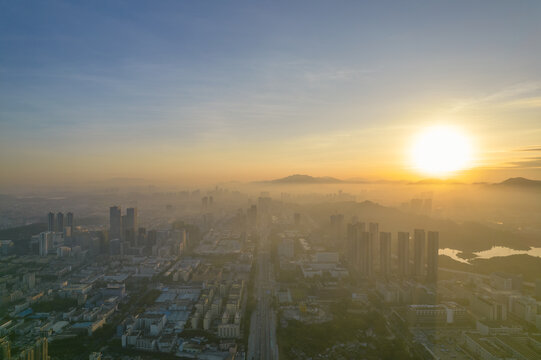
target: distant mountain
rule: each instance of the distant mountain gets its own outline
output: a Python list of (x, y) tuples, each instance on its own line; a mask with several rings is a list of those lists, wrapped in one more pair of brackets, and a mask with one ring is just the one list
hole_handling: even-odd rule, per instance
[[(466, 185), (470, 184), (451, 179), (433, 179), (431, 178), (413, 182), (402, 181), (398, 180), (369, 180), (361, 178), (350, 178), (343, 180), (332, 177), (315, 177), (303, 174), (295, 174), (286, 177), (272, 180), (260, 181), (260, 183), (284, 184), (398, 184), (421, 185)], [(493, 184), (483, 183), (474, 183), (470, 185), (483, 185), (503, 187), (509, 187), (533, 189), (541, 188), (541, 180), (533, 180), (520, 177), (516, 177), (514, 178), (510, 178), (502, 182)]]
[(296, 174), (282, 178), (269, 181), (267, 182), (278, 184), (330, 184), (343, 183), (342, 180), (330, 177), (314, 177), (307, 175)]
[(541, 181), (539, 180), (532, 180), (521, 177), (516, 177), (514, 178), (510, 178), (502, 182), (494, 184), (496, 186), (517, 187), (528, 188), (540, 188), (541, 190)]

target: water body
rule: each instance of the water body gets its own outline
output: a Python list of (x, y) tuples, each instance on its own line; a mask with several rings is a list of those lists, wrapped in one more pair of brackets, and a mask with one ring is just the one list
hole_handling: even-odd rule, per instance
[(461, 252), (460, 250), (452, 249), (451, 248), (439, 249), (439, 254), (448, 256), (454, 260), (464, 263), (469, 263), (469, 261), (475, 258), (480, 259), (489, 259), (495, 257), (503, 257), (513, 255), (525, 254), (528, 255), (541, 258), (541, 247), (532, 247), (527, 250), (517, 250), (506, 247), (500, 246), (495, 246), (490, 249), (477, 252), (474, 252), (475, 257), (471, 259), (464, 259), (458, 256)]
[(474, 252), (477, 258), (484, 259), (488, 259), (494, 257), (500, 257), (504, 256), (524, 254), (536, 257), (541, 257), (541, 247), (532, 247), (528, 250), (517, 250), (506, 247), (500, 246), (495, 246), (490, 249), (478, 252)]
[(439, 249), (439, 252), (438, 250), (439, 255), (445, 255), (451, 258), (456, 261), (469, 264), (469, 261), (458, 256), (458, 254), (462, 253), (462, 251), (454, 249), (448, 248), (444, 248), (446, 249)]

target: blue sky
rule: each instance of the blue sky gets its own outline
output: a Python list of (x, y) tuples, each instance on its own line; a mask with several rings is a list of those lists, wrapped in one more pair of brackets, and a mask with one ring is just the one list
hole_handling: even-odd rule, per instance
[[(62, 1), (0, 1), (0, 159), (11, 173), (7, 182), (35, 176), (28, 166), (52, 180), (60, 172), (65, 178), (73, 175), (65, 169), (40, 165), (52, 155), (62, 162), (85, 162), (89, 165), (76, 169), (90, 175), (102, 170), (102, 176), (138, 175), (135, 166), (126, 166), (134, 155), (141, 157), (140, 172), (151, 171), (149, 154), (172, 159), (162, 166), (194, 167), (195, 161), (219, 168), (226, 157), (240, 178), (249, 178), (250, 167), (262, 159), (272, 164), (268, 174), (284, 175), (295, 168), (323, 175), (354, 175), (351, 165), (378, 173), (375, 162), (400, 167), (401, 139), (432, 121), (451, 121), (473, 133), (481, 142), (480, 166), (496, 168), (505, 163), (524, 160), (512, 149), (541, 144), (539, 99), (541, 95), (541, 3), (537, 1), (425, 1), (413, 2), (301, 1), (297, 2), (109, 1), (76, 2)], [(103, 170), (94, 164), (112, 152), (115, 158)], [(331, 169), (336, 174), (328, 174), (329, 164), (336, 157), (344, 160)], [(400, 144), (393, 153), (380, 144), (387, 142)], [(377, 133), (379, 141), (365, 138), (370, 131)], [(191, 162), (174, 163), (180, 157), (191, 157)], [(344, 143), (343, 136), (355, 136)], [(181, 170), (171, 175), (182, 176)]]

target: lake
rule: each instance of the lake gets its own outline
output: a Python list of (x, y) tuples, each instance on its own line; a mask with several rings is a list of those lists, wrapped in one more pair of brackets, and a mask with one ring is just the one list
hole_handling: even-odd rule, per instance
[[(517, 250), (506, 247), (500, 246), (495, 246), (490, 249), (477, 252), (473, 253), (477, 259), (489, 259), (495, 257), (503, 257), (513, 255), (525, 254), (528, 255), (541, 258), (541, 247), (532, 247), (527, 250)], [(443, 249), (439, 249), (439, 254), (448, 256), (454, 260), (464, 263), (469, 263), (469, 260), (464, 259), (458, 256), (462, 251), (454, 249), (448, 248)]]

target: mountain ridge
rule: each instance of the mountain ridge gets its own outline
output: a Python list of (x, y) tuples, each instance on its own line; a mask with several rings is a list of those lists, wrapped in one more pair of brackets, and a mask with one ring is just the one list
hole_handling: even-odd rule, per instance
[(259, 181), (259, 183), (284, 184), (382, 184), (401, 183), (411, 185), (486, 185), (490, 186), (523, 187), (528, 188), (537, 187), (541, 187), (541, 180), (535, 180), (522, 177), (513, 177), (497, 183), (467, 183), (454, 180), (431, 178), (408, 182), (403, 180), (369, 180), (361, 178), (338, 179), (330, 176), (316, 177), (305, 174), (295, 174), (284, 177), (270, 180)]

